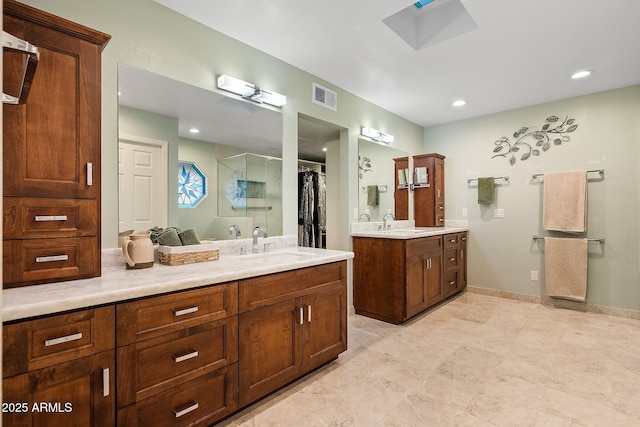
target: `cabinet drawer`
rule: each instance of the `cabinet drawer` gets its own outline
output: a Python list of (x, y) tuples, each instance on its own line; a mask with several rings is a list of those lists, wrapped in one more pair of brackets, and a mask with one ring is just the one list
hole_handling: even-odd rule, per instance
[(226, 367), (177, 386), (130, 406), (118, 411), (118, 425), (131, 427), (140, 426), (168, 427), (181, 426), (207, 426), (234, 411), (237, 407), (238, 364), (235, 363)]
[(172, 332), (193, 326), (225, 318), (237, 314), (238, 300), (238, 286), (236, 282), (199, 289), (145, 299), (117, 305), (117, 314), (118, 346), (124, 345)]
[(442, 240), (441, 236), (437, 236), (433, 237), (428, 237), (416, 239), (411, 239), (406, 241), (406, 256), (408, 257), (412, 256), (440, 250), (442, 247)]
[(103, 351), (114, 348), (115, 341), (114, 320), (114, 307), (104, 307), (9, 324), (3, 326), (3, 376), (8, 377)]
[(452, 248), (454, 249), (449, 249), (445, 250), (444, 257), (444, 266), (445, 270), (456, 268), (458, 267), (458, 249), (456, 248)]
[(15, 198), (4, 197), (3, 214), (4, 218), (3, 239), (15, 239), (96, 236), (98, 227), (97, 200), (77, 199)]
[(241, 312), (269, 305), (292, 298), (299, 297), (322, 288), (331, 286), (346, 280), (346, 261), (338, 262), (263, 276), (251, 279), (241, 280), (239, 287), (239, 308)]
[(210, 372), (236, 362), (238, 358), (238, 317), (233, 317), (193, 327), (141, 342), (118, 348), (118, 406), (123, 407), (201, 375), (206, 372)]
[(459, 234), (447, 234), (443, 236), (444, 242), (444, 248), (446, 249), (452, 247), (457, 247), (459, 242)]
[(5, 287), (19, 286), (28, 283), (51, 281), (55, 279), (91, 277), (100, 276), (100, 262), (99, 243), (97, 237), (82, 237), (78, 238), (37, 239), (25, 240), (4, 240), (3, 245), (3, 278)]
[(458, 289), (458, 270), (453, 270), (448, 272), (445, 272), (443, 285), (445, 297), (451, 293), (454, 292)]
[(465, 246), (466, 245), (467, 237), (467, 232), (461, 232), (463, 233), (458, 233), (458, 239), (459, 243), (461, 246)]

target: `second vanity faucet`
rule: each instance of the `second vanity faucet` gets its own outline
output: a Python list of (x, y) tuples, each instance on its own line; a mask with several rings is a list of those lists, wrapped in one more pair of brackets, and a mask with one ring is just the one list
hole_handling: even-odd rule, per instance
[(389, 212), (390, 213), (386, 213), (383, 217), (383, 230), (385, 230), (385, 231), (390, 229), (390, 224), (388, 227), (387, 224), (387, 218), (389, 217), (393, 220), (395, 220), (395, 218), (393, 214)]
[(229, 233), (230, 235), (234, 235), (235, 233), (235, 239), (239, 239), (241, 237), (241, 233), (240, 228), (236, 225), (233, 225), (229, 226)]
[(267, 238), (268, 236), (266, 229), (260, 226), (255, 226), (252, 232), (252, 253), (258, 253), (257, 245), (257, 241), (260, 233), (262, 233), (262, 238)]

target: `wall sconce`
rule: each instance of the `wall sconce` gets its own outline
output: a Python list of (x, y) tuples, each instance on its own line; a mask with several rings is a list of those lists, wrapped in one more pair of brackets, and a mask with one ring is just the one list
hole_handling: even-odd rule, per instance
[(217, 88), (234, 93), (241, 96), (242, 98), (251, 100), (258, 103), (264, 103), (278, 107), (286, 106), (286, 96), (278, 93), (257, 87), (253, 84), (227, 75), (219, 75), (217, 82)]
[(364, 127), (361, 130), (361, 134), (372, 139), (376, 141), (381, 142), (388, 144), (392, 143), (394, 140), (394, 135), (386, 134), (374, 128)]

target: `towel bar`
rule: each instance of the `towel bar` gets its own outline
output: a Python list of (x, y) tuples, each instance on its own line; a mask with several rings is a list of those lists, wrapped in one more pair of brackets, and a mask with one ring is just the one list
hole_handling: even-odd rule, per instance
[[(604, 176), (604, 169), (597, 169), (595, 170), (588, 170), (587, 173), (598, 173), (602, 176)], [(544, 176), (544, 173), (537, 173), (539, 174), (534, 174), (532, 175), (532, 179), (536, 179), (540, 177)]]
[[(509, 181), (509, 176), (501, 176), (499, 177), (494, 177), (495, 180), (501, 179), (505, 181)], [(470, 178), (466, 180), (468, 181), (466, 182), (471, 183), (472, 181), (476, 181), (480, 178)]]
[[(590, 242), (598, 242), (602, 244), (606, 243), (604, 238), (599, 238), (601, 239), (586, 239)], [(533, 235), (531, 239), (535, 241), (540, 240), (544, 240), (544, 237), (539, 237), (535, 235)]]

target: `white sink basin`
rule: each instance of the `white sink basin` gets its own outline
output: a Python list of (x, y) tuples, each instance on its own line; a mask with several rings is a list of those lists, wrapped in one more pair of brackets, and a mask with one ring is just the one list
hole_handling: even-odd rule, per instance
[(252, 253), (245, 255), (240, 255), (234, 257), (237, 262), (248, 262), (258, 264), (285, 264), (292, 263), (311, 258), (314, 254), (310, 254), (293, 251), (275, 251), (273, 252), (268, 252)]

